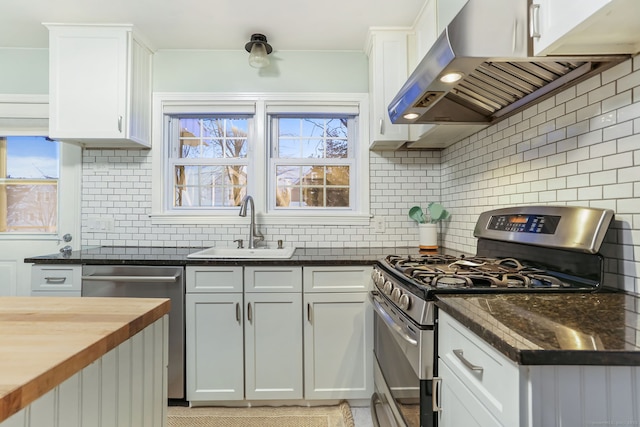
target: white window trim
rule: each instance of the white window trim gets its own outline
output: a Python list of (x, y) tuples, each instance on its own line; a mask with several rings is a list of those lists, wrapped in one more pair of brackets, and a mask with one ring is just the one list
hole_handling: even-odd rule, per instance
[[(253, 175), (264, 179), (251, 180), (248, 192), (254, 198), (257, 220), (260, 224), (269, 225), (291, 224), (302, 225), (369, 225), (370, 217), (369, 192), (369, 157), (368, 94), (362, 93), (208, 93), (156, 92), (153, 96), (152, 152), (152, 211), (150, 215), (152, 224), (244, 224), (249, 219), (239, 217), (235, 209), (228, 213), (192, 212), (185, 214), (165, 211), (165, 185), (164, 166), (168, 148), (163, 135), (165, 110), (170, 109), (174, 110), (179, 107), (192, 107), (193, 111), (200, 112), (208, 105), (230, 105), (254, 102), (256, 110), (254, 129), (257, 135), (252, 154), (256, 159), (265, 159), (254, 163)], [(274, 105), (278, 103), (303, 105), (328, 105), (357, 104), (359, 109), (357, 150), (354, 154), (358, 172), (355, 199), (357, 211), (346, 213), (331, 212), (305, 213), (303, 217), (297, 212), (271, 212), (267, 214), (268, 192), (267, 178), (268, 148), (266, 105)]]

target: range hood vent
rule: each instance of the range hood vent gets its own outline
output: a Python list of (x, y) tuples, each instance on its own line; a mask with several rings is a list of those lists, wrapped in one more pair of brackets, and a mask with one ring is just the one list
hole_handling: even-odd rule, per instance
[[(492, 124), (513, 114), (535, 101), (540, 100), (626, 59), (630, 55), (618, 55), (546, 57), (531, 57), (531, 43), (528, 33), (528, 9), (526, 1), (500, 0), (470, 0), (444, 31), (390, 104), (388, 110), (392, 123), (471, 124)], [(441, 77), (453, 72), (463, 77), (454, 83), (441, 82)], [(411, 112), (414, 118), (405, 118)]]

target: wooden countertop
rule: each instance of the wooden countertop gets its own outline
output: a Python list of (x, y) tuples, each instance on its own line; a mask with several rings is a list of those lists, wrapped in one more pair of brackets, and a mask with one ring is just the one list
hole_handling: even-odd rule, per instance
[(24, 297), (0, 297), (0, 422), (17, 412), (140, 331), (168, 313), (170, 306), (169, 299), (119, 298)]

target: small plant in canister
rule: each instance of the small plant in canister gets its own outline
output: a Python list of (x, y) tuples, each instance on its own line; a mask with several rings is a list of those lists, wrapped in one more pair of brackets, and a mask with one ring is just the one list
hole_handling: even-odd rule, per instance
[(409, 217), (416, 221), (419, 227), (419, 246), (420, 250), (433, 251), (438, 249), (437, 223), (450, 217), (450, 214), (441, 204), (432, 202), (427, 205), (427, 214), (425, 214), (419, 206), (412, 207), (409, 211)]

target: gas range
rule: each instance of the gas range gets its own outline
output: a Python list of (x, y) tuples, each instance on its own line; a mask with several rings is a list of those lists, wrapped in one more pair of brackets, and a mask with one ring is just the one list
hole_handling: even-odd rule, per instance
[(604, 258), (598, 252), (613, 215), (611, 210), (562, 206), (525, 206), (488, 211), (480, 215), (473, 233), (478, 239), (476, 256), (429, 254), (414, 256), (389, 255), (375, 263), (372, 275), (373, 282), (378, 292), (382, 294), (396, 307), (420, 325), (433, 325), (433, 311), (429, 303), (440, 293), (579, 292), (592, 292), (601, 289), (604, 273)]
[[(374, 264), (372, 279), (375, 286), (370, 295), (374, 313), (374, 381), (376, 391), (372, 397), (372, 417), (380, 425), (395, 425), (403, 427), (437, 427), (438, 416), (433, 404), (435, 396), (433, 378), (437, 360), (435, 346), (435, 297), (443, 293), (572, 292), (595, 292), (601, 288), (604, 275), (604, 259), (599, 250), (614, 214), (611, 210), (577, 207), (524, 206), (489, 211), (480, 215), (473, 234), (478, 239), (475, 256), (430, 255), (410, 256), (389, 255)], [(379, 421), (388, 418), (387, 423)]]

